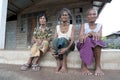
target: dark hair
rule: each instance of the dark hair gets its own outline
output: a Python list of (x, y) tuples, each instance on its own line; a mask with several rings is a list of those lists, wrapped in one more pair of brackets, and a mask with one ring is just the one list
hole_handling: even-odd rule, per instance
[(42, 13), (41, 12), (38, 16), (38, 21), (39, 23), (39, 19), (43, 16), (45, 16), (46, 22), (47, 20), (47, 18), (46, 14)]
[(70, 20), (72, 17), (72, 15), (69, 9), (65, 8), (64, 8), (59, 12), (57, 20), (60, 21), (60, 18), (63, 13), (66, 12), (68, 13)]

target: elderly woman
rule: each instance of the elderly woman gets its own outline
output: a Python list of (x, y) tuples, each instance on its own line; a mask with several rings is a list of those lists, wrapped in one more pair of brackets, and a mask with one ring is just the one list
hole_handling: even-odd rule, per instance
[(22, 65), (21, 70), (26, 70), (30, 68), (32, 68), (32, 70), (36, 71), (40, 70), (40, 67), (38, 63), (42, 55), (43, 55), (47, 52), (49, 48), (49, 44), (51, 37), (51, 33), (50, 29), (46, 26), (46, 16), (44, 14), (40, 14), (39, 17), (38, 22), (39, 20), (40, 27), (39, 28), (35, 28), (33, 34), (33, 39), (32, 39), (34, 43), (31, 49), (31, 52), (30, 57), (26, 64)]
[(56, 58), (57, 62), (57, 66), (56, 71), (59, 72), (59, 71), (62, 72), (66, 72), (67, 70), (67, 56), (73, 43), (74, 43), (74, 32), (75, 28), (74, 30), (74, 25), (73, 25), (69, 23), (70, 21), (71, 14), (70, 10), (66, 9), (68, 8), (63, 8), (60, 13), (58, 19), (59, 21), (60, 19), (60, 24), (56, 26), (56, 30), (54, 35), (54, 39), (52, 41), (52, 47), (51, 51), (54, 57)]
[(98, 17), (97, 12), (95, 9), (91, 8), (87, 11), (87, 20), (88, 22), (81, 25), (79, 37), (79, 42), (77, 44), (78, 51), (80, 52), (80, 56), (82, 61), (81, 70), (82, 74), (89, 75), (93, 74), (88, 70), (87, 66), (91, 64), (93, 60), (93, 56), (95, 59), (95, 72), (94, 74), (99, 76), (100, 75), (104, 75), (103, 71), (101, 69), (100, 62), (101, 52), (101, 48), (104, 47), (105, 47), (105, 45), (103, 41), (101, 40), (102, 34), (102, 25), (98, 23), (95, 23), (95, 22), (97, 18)]

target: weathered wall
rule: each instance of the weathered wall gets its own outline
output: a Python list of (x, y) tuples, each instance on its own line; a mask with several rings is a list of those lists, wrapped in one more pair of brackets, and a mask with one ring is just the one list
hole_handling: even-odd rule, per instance
[(10, 21), (6, 23), (6, 36), (5, 49), (15, 49), (16, 47), (16, 31), (17, 21)]
[[(61, 4), (60, 6), (60, 3), (57, 7), (56, 5), (49, 6), (49, 8), (47, 7), (43, 8), (41, 7), (40, 9), (39, 5), (37, 5), (34, 7), (32, 7), (32, 6), (28, 8), (18, 15), (18, 19), (14, 26), (14, 29), (13, 29), (9, 27), (7, 25), (7, 29), (8, 31), (6, 32), (7, 34), (8, 36), (8, 34), (11, 36), (15, 36), (16, 34), (16, 37), (14, 38), (16, 39), (12, 38), (10, 39), (14, 39), (15, 40), (10, 40), (13, 41), (15, 41), (16, 44), (11, 43), (13, 42), (8, 42), (8, 41), (10, 38), (10, 37), (6, 36), (7, 41), (6, 48), (7, 49), (28, 49), (31, 45), (30, 46), (31, 42), (31, 38), (33, 30), (33, 28), (37, 26), (37, 21), (36, 23), (34, 22), (38, 20), (37, 19), (37, 15), (33, 15), (36, 14), (36, 12), (45, 11), (46, 14), (48, 18), (48, 27), (50, 27), (52, 29), (53, 33), (54, 33), (57, 22), (58, 12), (64, 7), (66, 7), (71, 10), (71, 11), (73, 15), (73, 21), (72, 21), (74, 24), (76, 28), (75, 35), (75, 39), (77, 42), (79, 31), (80, 25), (83, 21), (84, 23), (85, 19), (85, 14), (87, 9), (91, 6), (89, 2), (84, 2), (86, 3), (70, 3), (65, 5)], [(81, 22), (80, 24), (77, 24), (76, 23), (76, 17), (77, 15), (81, 15)], [(75, 9), (79, 9), (77, 8), (82, 8), (82, 12), (76, 12)], [(21, 16), (25, 14), (32, 14), (32, 15), (28, 15), (24, 17)], [(10, 31), (12, 31), (12, 33), (15, 32), (13, 35), (8, 33), (11, 33), (9, 32)], [(14, 23), (8, 23), (11, 25)], [(9, 29), (9, 28), (11, 29), (13, 30), (10, 30)], [(9, 46), (14, 45), (11, 47)], [(16, 31), (15, 29), (16, 27)]]
[[(26, 49), (27, 47), (27, 28), (28, 22), (27, 24), (27, 19), (21, 19), (21, 23), (20, 26), (16, 26), (16, 49)], [(18, 24), (18, 23), (17, 22), (17, 24)]]

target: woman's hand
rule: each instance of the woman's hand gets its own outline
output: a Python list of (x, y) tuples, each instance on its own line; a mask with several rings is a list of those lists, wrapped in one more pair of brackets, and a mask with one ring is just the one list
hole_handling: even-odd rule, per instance
[(36, 43), (39, 45), (43, 44), (42, 43), (42, 40), (38, 39), (36, 39)]
[(63, 54), (69, 49), (67, 48), (61, 48), (63, 49), (59, 49), (58, 52), (59, 54)]
[(95, 40), (97, 41), (101, 39), (101, 37), (97, 32), (95, 35)]
[(51, 41), (51, 38), (49, 38), (45, 39), (49, 42)]
[(81, 34), (79, 41), (80, 43), (84, 43), (86, 39), (89, 35), (88, 34), (84, 35), (86, 34), (82, 35)]
[(99, 34), (94, 32), (93, 32), (88, 33), (92, 36), (90, 37), (93, 37), (93, 40), (97, 40), (95, 41), (100, 40), (100, 38), (101, 38)]

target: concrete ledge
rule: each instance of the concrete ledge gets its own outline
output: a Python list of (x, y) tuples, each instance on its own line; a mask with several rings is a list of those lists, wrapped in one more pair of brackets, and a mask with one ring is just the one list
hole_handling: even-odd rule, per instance
[[(0, 63), (7, 64), (15, 64), (19, 65), (18, 64), (20, 65), (26, 63), (27, 59), (28, 61), (30, 50), (22, 50), (24, 51), (20, 50), (13, 50), (15, 51), (11, 50), (0, 50)], [(105, 69), (120, 70), (120, 50), (112, 50), (106, 49), (108, 50), (102, 50), (101, 61), (101, 66), (104, 70)], [(80, 56), (77, 50), (74, 50), (76, 51), (70, 53), (68, 56), (67, 60), (67, 64), (69, 68), (80, 68), (81, 66), (80, 67), (81, 63)], [(49, 53), (51, 52), (49, 52), (41, 59), (40, 64), (42, 66), (51, 67), (55, 67), (56, 65), (56, 61), (54, 57)], [(90, 68), (94, 68), (94, 63), (90, 66), (88, 67)]]

